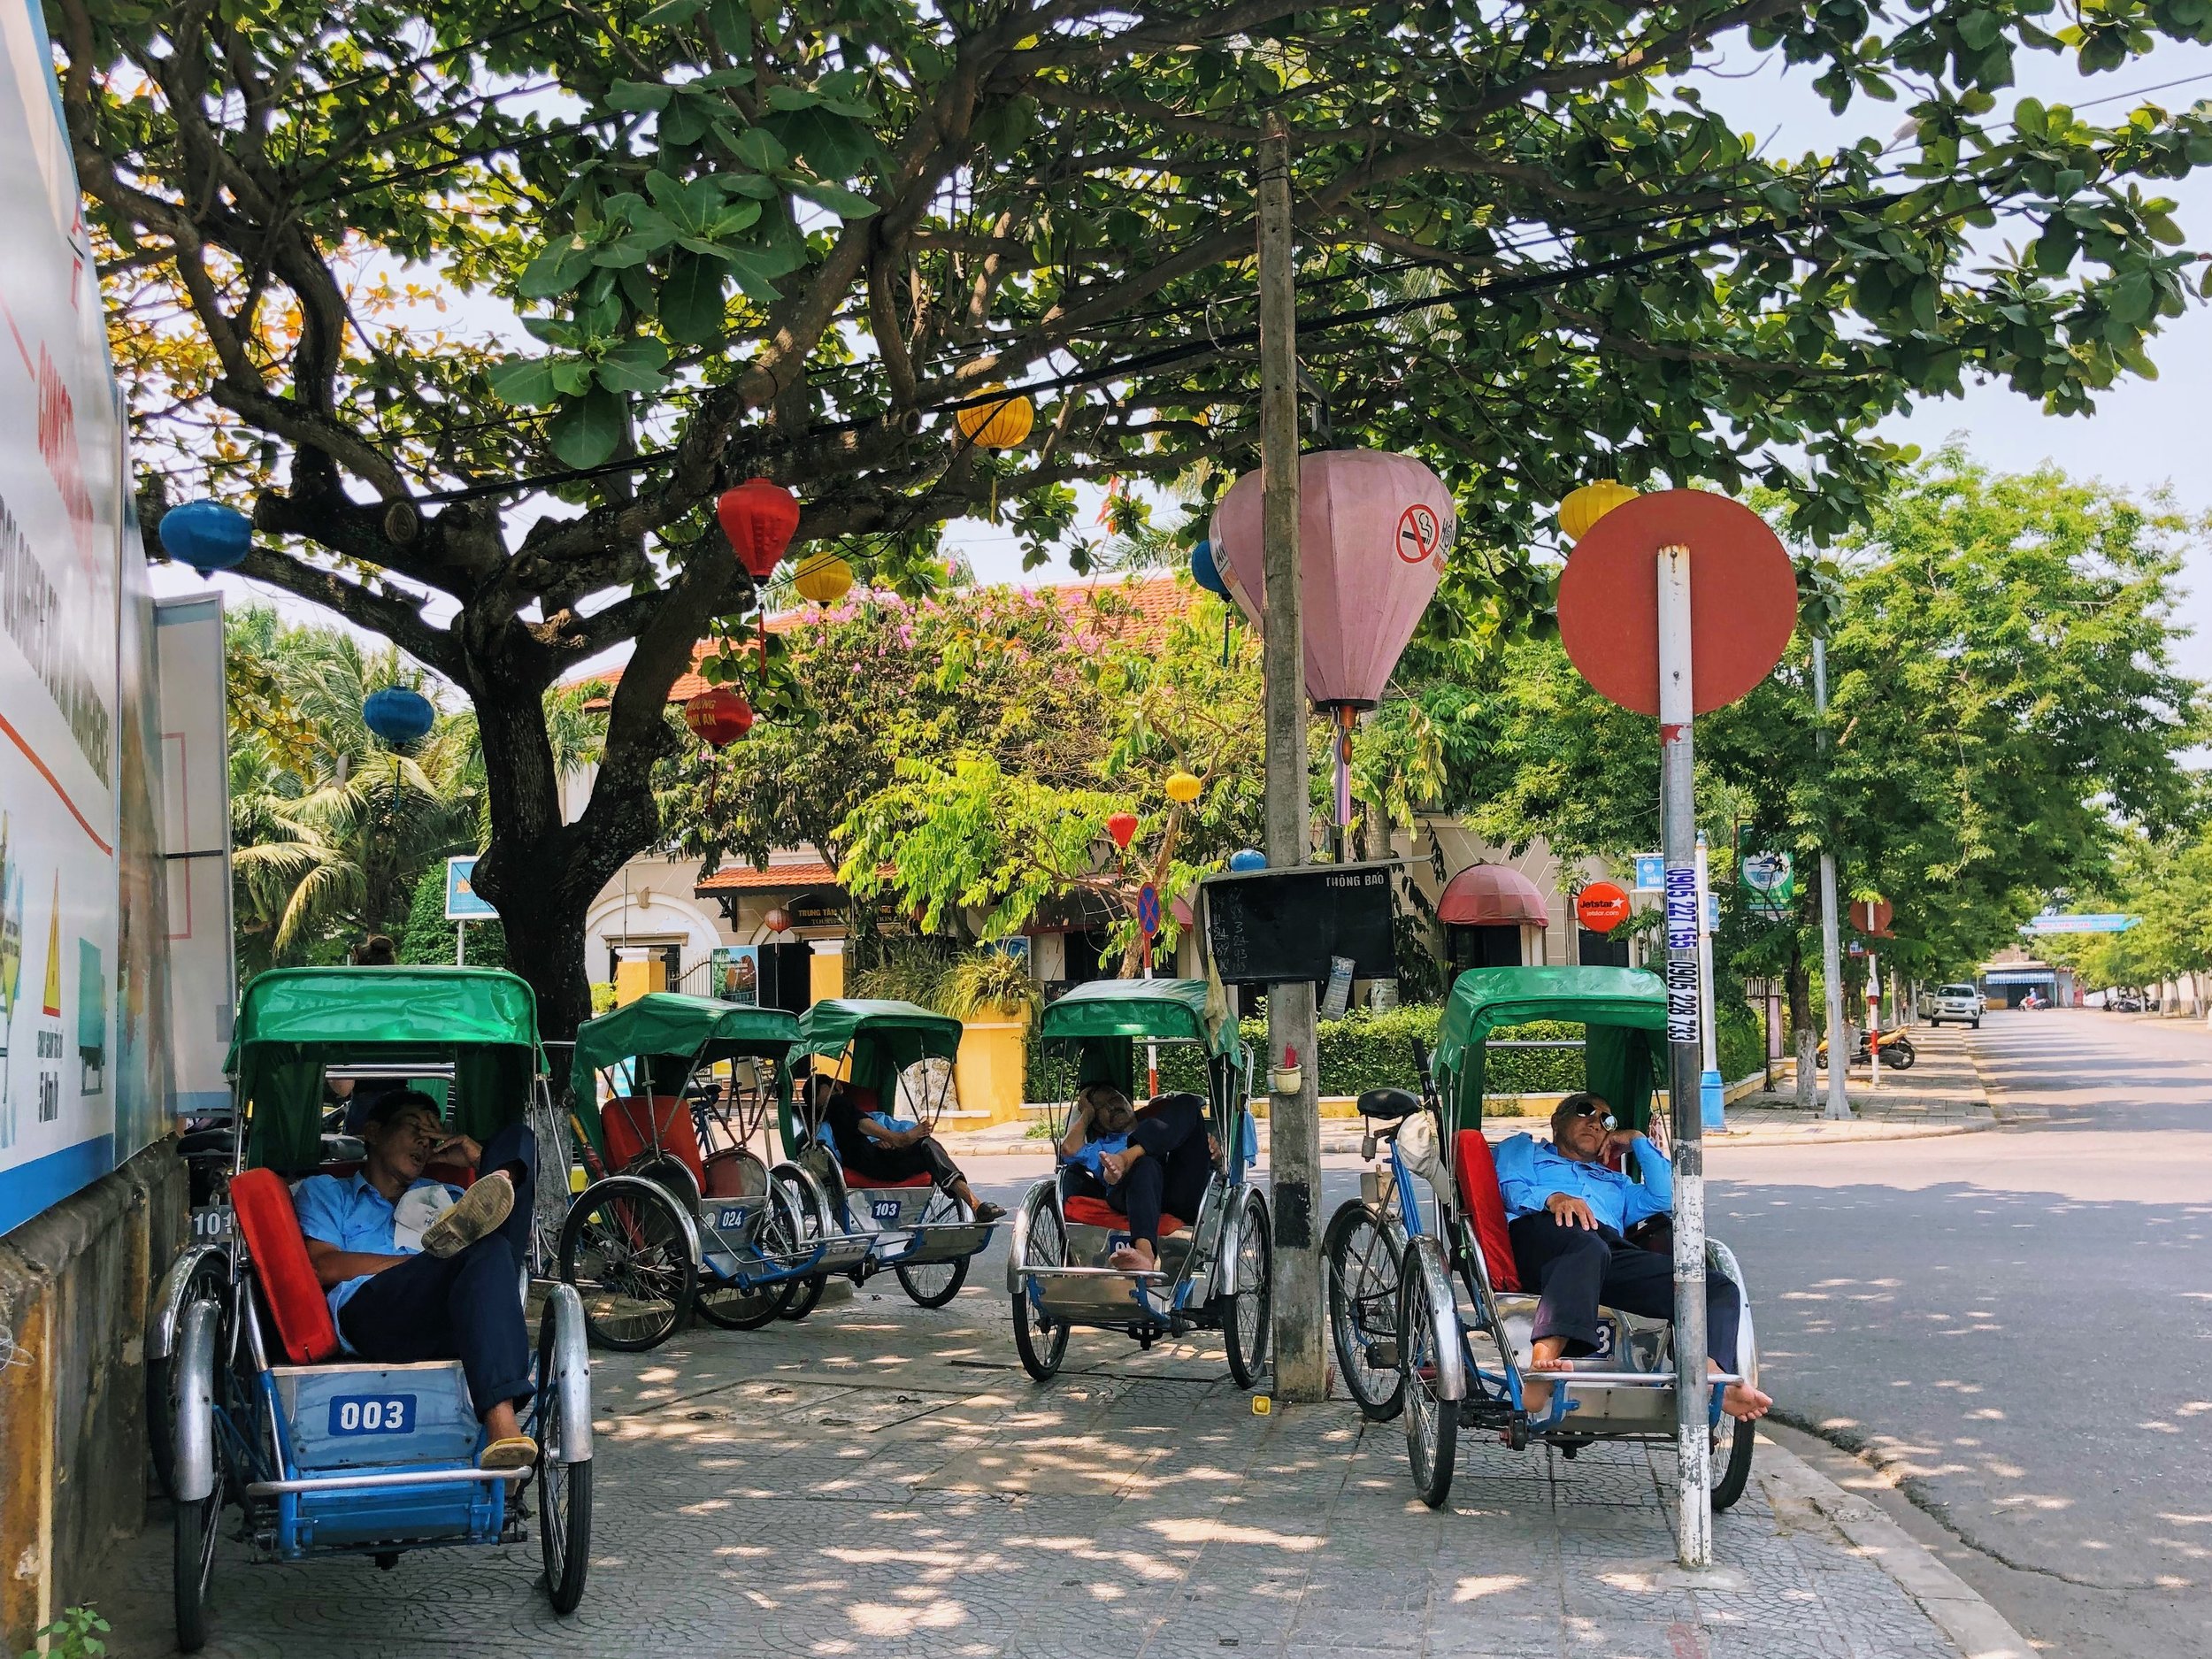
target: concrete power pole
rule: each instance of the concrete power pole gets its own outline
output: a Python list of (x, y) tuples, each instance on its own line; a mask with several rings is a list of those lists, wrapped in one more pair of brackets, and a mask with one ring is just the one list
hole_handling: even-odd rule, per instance
[[(1851, 1118), (1847, 1089), (1847, 1069), (1850, 1049), (1844, 1026), (1844, 996), (1839, 926), (1836, 865), (1832, 849), (1824, 844), (1820, 858), (1820, 887), (1825, 1011), (1830, 1063), (1827, 1072), (1827, 1103), (1824, 1117), (1833, 1120)], [(1824, 641), (1816, 634), (1811, 642), (1816, 715), (1825, 716), (1827, 703)], [(1824, 751), (1828, 744), (1824, 732), (1820, 740)]]
[[(1304, 681), (1300, 537), (1300, 445), (1297, 429), (1294, 273), (1287, 129), (1280, 117), (1271, 118), (1259, 150), (1258, 235), (1263, 493), (1265, 852), (1271, 867), (1293, 869), (1307, 862), (1310, 849), (1307, 713)], [(1270, 1102), (1273, 1243), (1274, 1392), (1286, 1402), (1319, 1402), (1326, 1385), (1315, 1202), (1319, 1187), (1318, 1079), (1314, 987), (1309, 980), (1270, 985), (1268, 1065), (1278, 1069), (1294, 1054), (1301, 1079), (1295, 1094), (1272, 1093)]]

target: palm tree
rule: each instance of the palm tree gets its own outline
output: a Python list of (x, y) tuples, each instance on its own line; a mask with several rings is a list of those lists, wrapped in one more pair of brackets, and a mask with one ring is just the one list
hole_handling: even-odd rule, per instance
[(431, 678), (390, 648), (366, 653), (353, 636), (330, 629), (283, 626), (271, 611), (250, 609), (234, 617), (226, 655), (232, 695), (231, 779), (235, 911), (243, 970), (330, 956), (364, 933), (400, 930), (417, 880), (435, 860), (478, 848), (481, 780), (472, 726), (449, 715), (411, 753), (402, 754), (368, 731), (361, 713), (368, 693), (396, 684), (434, 694)]

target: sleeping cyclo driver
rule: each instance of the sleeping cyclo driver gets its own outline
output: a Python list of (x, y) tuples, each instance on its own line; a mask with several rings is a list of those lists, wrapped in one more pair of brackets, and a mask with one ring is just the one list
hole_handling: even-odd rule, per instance
[[(1541, 1144), (1525, 1133), (1509, 1137), (1495, 1148), (1495, 1166), (1520, 1278), (1538, 1289), (1540, 1299), (1533, 1326), (1531, 1372), (1568, 1372), (1571, 1358), (1594, 1352), (1601, 1334), (1600, 1305), (1652, 1318), (1671, 1318), (1673, 1311), (1672, 1259), (1628, 1242), (1624, 1234), (1640, 1222), (1671, 1213), (1671, 1169), (1660, 1140), (1617, 1128), (1604, 1100), (1586, 1093), (1568, 1096), (1552, 1115), (1552, 1141)], [(1715, 1373), (1733, 1372), (1741, 1310), (1738, 1286), (1719, 1273), (1706, 1274), (1709, 1367)], [(1763, 1416), (1773, 1404), (1770, 1396), (1744, 1380), (1724, 1388), (1722, 1410), (1747, 1421)], [(1532, 1380), (1525, 1397), (1531, 1416), (1547, 1411), (1553, 1390), (1549, 1383)], [(1602, 1161), (1611, 1148), (1633, 1153), (1641, 1184)], [(1656, 1116), (1652, 1129), (1664, 1138)]]
[[(533, 1396), (529, 1340), (517, 1283), (529, 1242), (534, 1156), (531, 1131), (518, 1123), (500, 1131), (485, 1149), (465, 1135), (448, 1135), (434, 1101), (417, 1090), (403, 1090), (376, 1100), (361, 1129), (367, 1153), (362, 1169), (349, 1177), (319, 1174), (301, 1182), (294, 1193), (294, 1208), (345, 1354), (394, 1363), (458, 1358), (488, 1440), (480, 1463), (487, 1470), (524, 1467), (536, 1460), (537, 1445), (521, 1431), (517, 1413)], [(432, 1162), (472, 1164), (479, 1176), (465, 1192), (424, 1175)]]
[(1108, 1265), (1125, 1271), (1149, 1271), (1157, 1267), (1157, 1242), (1163, 1214), (1188, 1217), (1197, 1215), (1220, 1151), (1205, 1125), (1206, 1102), (1195, 1094), (1171, 1093), (1154, 1100), (1146, 1116), (1140, 1119), (1126, 1094), (1102, 1082), (1080, 1089), (1059, 1150), (1083, 1170), (1086, 1190), (1128, 1217), (1131, 1241), (1110, 1255)]

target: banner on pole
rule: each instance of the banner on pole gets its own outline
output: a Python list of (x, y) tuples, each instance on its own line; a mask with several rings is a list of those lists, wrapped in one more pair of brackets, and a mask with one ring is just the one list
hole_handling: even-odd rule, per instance
[(1694, 865), (1685, 864), (1668, 868), (1665, 873), (1665, 921), (1668, 949), (1691, 950), (1697, 947), (1699, 936), (1696, 872)]
[(1665, 972), (1668, 999), (1668, 1040), (1671, 1044), (1694, 1044), (1701, 1041), (1699, 1011), (1699, 967), (1695, 957), (1668, 961)]

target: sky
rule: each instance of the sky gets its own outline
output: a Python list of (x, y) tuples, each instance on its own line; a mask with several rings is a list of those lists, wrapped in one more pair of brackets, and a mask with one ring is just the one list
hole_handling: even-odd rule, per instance
[[(2212, 460), (2207, 457), (2206, 388), (2212, 386), (2212, 311), (2199, 302), (2154, 341), (2149, 351), (2161, 373), (2155, 382), (2130, 379), (2103, 396), (2091, 416), (2055, 418), (2001, 386), (1970, 387), (1964, 398), (1932, 400), (1885, 426), (1886, 435), (1932, 449), (1956, 434), (1977, 460), (1998, 471), (2025, 471), (2051, 461), (2078, 478), (2093, 478), (2140, 496), (2170, 490), (2174, 505), (2194, 516), (2212, 516)], [(1793, 154), (1870, 134), (1888, 143), (1901, 117), (1901, 106), (1858, 100), (1839, 118), (1809, 88), (1807, 69), (1785, 70), (1776, 57), (1740, 52), (1718, 58), (1698, 77), (1704, 96), (1740, 130), (1763, 135), (1767, 154)], [(2085, 79), (2064, 58), (2023, 53), (2017, 60), (2018, 86), (1999, 100), (2004, 109), (2026, 94), (2111, 117), (2146, 95), (2173, 109), (2212, 95), (2212, 48), (2167, 44), (2116, 73)], [(965, 519), (948, 527), (946, 550), (966, 557), (982, 581), (1032, 582), (1071, 575), (1064, 557), (1027, 574), (1021, 570), (1021, 549), (1010, 531)], [(2176, 598), (2177, 617), (2194, 632), (2177, 650), (2177, 667), (2196, 678), (2212, 680), (2212, 549), (2200, 545), (2191, 550)], [(2175, 198), (2188, 245), (2212, 249), (2212, 171), (2159, 190)], [(154, 581), (159, 594), (197, 591), (206, 585), (181, 566), (157, 566)], [(280, 597), (233, 578), (217, 577), (233, 603), (269, 603)], [(1102, 493), (1085, 488), (1076, 522), (1095, 538), (1105, 533), (1091, 526)], [(303, 619), (331, 620), (314, 607), (283, 599), (280, 608)]]

